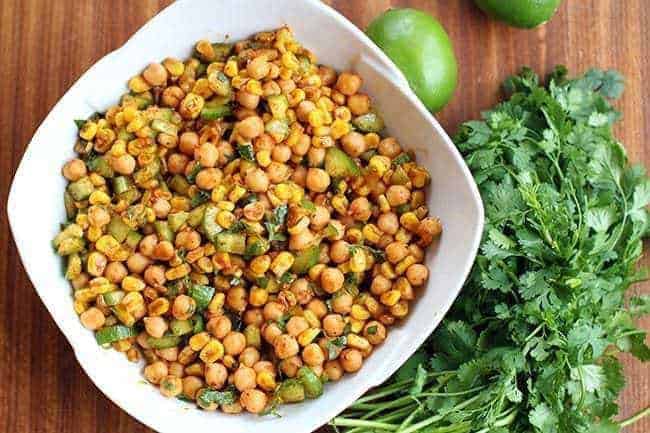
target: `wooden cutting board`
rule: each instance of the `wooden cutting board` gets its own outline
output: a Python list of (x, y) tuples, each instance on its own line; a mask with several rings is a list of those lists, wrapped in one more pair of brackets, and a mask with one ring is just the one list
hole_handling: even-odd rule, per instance
[[(631, 160), (650, 166), (650, 16), (648, 0), (567, 0), (550, 24), (535, 30), (517, 30), (487, 19), (469, 0), (325, 0), (363, 29), (375, 16), (389, 7), (413, 7), (428, 11), (439, 19), (450, 33), (460, 65), (460, 83), (454, 100), (437, 117), (448, 132), (453, 133), (461, 121), (479, 116), (480, 111), (493, 105), (498, 98), (498, 83), (525, 64), (544, 74), (558, 63), (567, 65), (572, 73), (578, 73), (591, 66), (619, 69), (627, 78), (627, 90), (618, 105), (624, 116), (617, 128), (618, 136), (627, 147)], [(4, 207), (11, 179), (27, 142), (53, 105), (79, 76), (100, 57), (123, 44), (128, 37), (169, 2), (165, 0), (113, 1), (85, 0), (1, 0), (0, 5), (0, 52), (2, 60), (0, 70), (0, 197)], [(41, 432), (85, 433), (96, 432), (145, 432), (150, 431), (119, 409), (98, 391), (78, 366), (69, 346), (37, 297), (20, 263), (3, 213), (0, 219), (0, 390), (0, 432), (30, 433)], [(628, 384), (620, 401), (622, 415), (627, 416), (650, 403), (650, 369), (625, 357), (624, 361)], [(650, 417), (627, 429), (628, 433), (650, 432)], [(642, 284), (639, 289), (649, 294), (650, 284)], [(644, 328), (650, 328), (650, 319), (645, 319)]]

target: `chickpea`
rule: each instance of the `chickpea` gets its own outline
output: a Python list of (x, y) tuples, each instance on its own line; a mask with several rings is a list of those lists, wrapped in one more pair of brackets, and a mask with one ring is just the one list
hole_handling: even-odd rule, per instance
[(87, 329), (92, 330), (96, 330), (100, 328), (104, 325), (106, 319), (100, 308), (92, 307), (80, 314), (80, 320), (83, 326)]
[(320, 65), (318, 68), (318, 73), (321, 79), (322, 85), (325, 86), (331, 87), (336, 81), (337, 76), (336, 72), (333, 68), (326, 66)]
[(271, 301), (266, 303), (263, 309), (263, 315), (266, 320), (270, 320), (275, 321), (279, 320), (284, 314), (286, 310), (284, 306), (280, 302)]
[(324, 365), (324, 372), (327, 377), (330, 381), (338, 381), (344, 374), (342, 366), (338, 360), (327, 361)]
[(312, 245), (314, 241), (315, 237), (313, 233), (308, 229), (306, 229), (299, 233), (292, 235), (289, 240), (289, 249), (291, 250), (300, 251), (305, 249)]
[(182, 378), (171, 375), (169, 375), (160, 381), (160, 392), (166, 397), (174, 397), (178, 395), (182, 392), (183, 386)]
[(255, 371), (251, 368), (246, 366), (241, 366), (233, 373), (233, 383), (239, 391), (244, 391), (250, 389), (254, 389), (256, 386), (256, 375)]
[(408, 203), (410, 196), (410, 191), (405, 186), (401, 185), (390, 185), (386, 192), (386, 197), (390, 205), (393, 207), (399, 206)]
[(276, 145), (272, 151), (271, 156), (273, 160), (282, 163), (286, 163), (292, 157), (292, 152), (290, 147), (285, 145)]
[(183, 394), (189, 398), (193, 400), (195, 399), (197, 391), (203, 387), (203, 381), (199, 378), (195, 376), (187, 376), (182, 379), (183, 385)]
[(295, 355), (299, 353), (299, 347), (298, 343), (295, 338), (287, 334), (282, 334), (274, 339), (273, 344), (275, 350), (275, 354), (281, 359), (285, 359)]
[(243, 316), (243, 320), (246, 325), (254, 325), (260, 328), (264, 321), (262, 310), (258, 308), (250, 308), (245, 311)]
[(363, 135), (355, 131), (352, 131), (345, 135), (341, 140), (341, 144), (344, 151), (348, 154), (353, 157), (358, 157), (367, 150), (367, 144), (365, 140)]
[(246, 345), (246, 338), (242, 333), (238, 332), (229, 332), (223, 340), (223, 344), (226, 354), (231, 355), (238, 355), (245, 349)]
[(64, 177), (68, 180), (72, 182), (79, 180), (87, 175), (87, 169), (85, 163), (80, 159), (75, 158), (69, 161), (63, 166), (62, 173)]
[(185, 373), (184, 372), (184, 366), (175, 360), (174, 362), (170, 362), (168, 366), (168, 371), (169, 375), (175, 376), (180, 378), (184, 377)]
[(397, 140), (393, 137), (387, 137), (379, 142), (378, 147), (378, 151), (380, 155), (386, 156), (390, 158), (394, 158), (401, 153), (401, 148)]
[(181, 134), (179, 141), (179, 150), (184, 154), (191, 157), (195, 156), (195, 151), (199, 146), (199, 138), (198, 134), (194, 132), (189, 131)]
[(309, 285), (309, 282), (303, 278), (299, 278), (293, 282), (290, 288), (291, 292), (295, 295), (297, 300), (299, 304), (303, 305), (308, 303), (313, 297), (313, 292)]
[(406, 271), (406, 276), (408, 280), (411, 284), (415, 286), (419, 286), (424, 284), (428, 278), (429, 272), (426, 266), (419, 264), (412, 264)]
[(164, 318), (160, 317), (145, 317), (143, 320), (145, 327), (146, 332), (150, 335), (155, 338), (159, 338), (163, 336), (166, 331), (167, 331), (168, 327), (167, 323)]
[(254, 192), (267, 192), (269, 184), (269, 180), (267, 175), (262, 169), (256, 168), (247, 172), (245, 178), (245, 182), (248, 189)]
[(245, 218), (251, 221), (260, 221), (264, 218), (265, 208), (264, 204), (258, 201), (251, 203), (247, 204), (243, 209), (243, 213)]
[(313, 229), (318, 231), (323, 229), (330, 221), (330, 212), (325, 206), (317, 205), (315, 211), (311, 214), (310, 219), (311, 226)]
[(248, 389), (241, 393), (240, 399), (240, 403), (244, 409), (248, 410), (247, 411), (255, 414), (260, 413), (264, 410), (267, 404), (268, 399), (265, 393), (257, 389)]
[(166, 363), (162, 361), (157, 361), (149, 365), (144, 368), (144, 375), (147, 380), (151, 383), (155, 384), (159, 384), (168, 374), (168, 369)]
[(363, 361), (363, 356), (359, 350), (355, 349), (347, 348), (349, 349), (344, 349), (339, 357), (340, 363), (344, 371), (348, 373), (354, 373), (360, 369)]
[(203, 168), (215, 167), (219, 158), (219, 153), (215, 145), (210, 142), (205, 142), (199, 146), (195, 152), (195, 156)]
[(309, 168), (307, 172), (306, 182), (306, 186), (312, 191), (317, 192), (325, 192), (330, 184), (330, 176), (325, 170), (317, 168)]
[(386, 329), (384, 325), (377, 321), (370, 321), (364, 326), (363, 331), (364, 336), (372, 345), (376, 345), (381, 344), (385, 340), (386, 336)]
[(99, 206), (91, 206), (88, 210), (88, 220), (91, 226), (98, 227), (103, 227), (109, 223), (111, 218), (110, 213), (103, 208)]
[(225, 315), (220, 315), (222, 316), (213, 317), (206, 323), (206, 328), (215, 338), (222, 339), (231, 332), (232, 326), (231, 320)]
[(168, 86), (163, 92), (161, 96), (161, 105), (167, 107), (176, 108), (180, 103), (185, 96), (185, 92), (181, 88), (177, 86)]
[(245, 310), (248, 303), (248, 296), (245, 288), (241, 287), (235, 287), (230, 289), (229, 289), (226, 295), (226, 303), (233, 311), (241, 312)]
[(74, 279), (71, 282), (73, 289), (77, 290), (85, 287), (88, 283), (89, 279), (89, 275), (84, 272), (82, 272)]
[(292, 148), (294, 154), (299, 156), (303, 156), (307, 154), (311, 146), (311, 142), (310, 137), (306, 134), (301, 134), (298, 140)]
[(347, 105), (354, 116), (362, 115), (368, 113), (370, 110), (370, 99), (368, 95), (362, 94), (355, 94), (348, 97), (347, 101)]
[(196, 301), (192, 298), (186, 295), (178, 295), (174, 300), (172, 307), (172, 314), (176, 319), (181, 320), (187, 320), (195, 313), (196, 309)]
[(422, 262), (424, 259), (425, 255), (425, 251), (419, 245), (415, 244), (410, 244), (408, 247), (408, 253), (413, 256), (416, 260), (418, 262)]
[(376, 296), (379, 296), (384, 293), (391, 289), (392, 284), (390, 280), (381, 275), (378, 275), (373, 278), (370, 288), (371, 293)]
[(351, 202), (348, 210), (351, 217), (358, 221), (366, 222), (372, 215), (372, 211), (370, 203), (366, 197), (358, 197)]
[(269, 361), (257, 361), (253, 366), (254, 371), (258, 374), (262, 372), (267, 372), (273, 375), (275, 375), (276, 374), (275, 367), (273, 363)]
[(279, 364), (279, 367), (283, 374), (290, 378), (295, 377), (298, 371), (303, 364), (301, 357), (296, 355), (297, 356), (292, 356), (282, 360)]
[(104, 275), (111, 283), (118, 284), (129, 274), (125, 266), (120, 262), (112, 262), (107, 265), (105, 270)]
[(264, 56), (258, 56), (251, 60), (246, 67), (249, 77), (257, 80), (261, 80), (266, 77), (269, 72), (270, 68), (269, 64)]
[(166, 219), (168, 215), (171, 210), (171, 205), (169, 201), (164, 199), (157, 199), (152, 206), (155, 214), (158, 219)]
[(184, 173), (189, 162), (189, 158), (186, 155), (177, 153), (171, 153), (167, 159), (167, 165), (168, 171), (172, 174), (182, 174)]
[(135, 253), (127, 259), (127, 266), (130, 272), (137, 274), (141, 274), (148, 267), (151, 262), (147, 257), (140, 253)]
[(225, 384), (228, 378), (228, 372), (225, 366), (221, 363), (217, 362), (218, 363), (209, 363), (205, 365), (205, 380), (208, 385), (216, 389), (221, 389)]
[(249, 367), (253, 367), (260, 359), (260, 353), (256, 348), (252, 347), (246, 347), (239, 356), (239, 363)]
[(335, 85), (336, 89), (344, 95), (349, 96), (356, 94), (360, 88), (362, 83), (362, 79), (358, 75), (347, 72), (344, 72), (339, 75)]
[(221, 405), (221, 409), (224, 413), (231, 414), (237, 414), (241, 413), (243, 409), (240, 403), (238, 402), (234, 402), (236, 403), (228, 404), (223, 404)]
[(253, 94), (243, 90), (240, 90), (236, 96), (237, 102), (242, 106), (249, 109), (254, 110), (259, 105), (260, 99), (260, 95)]
[(135, 169), (136, 165), (136, 161), (133, 156), (129, 154), (125, 154), (111, 159), (111, 166), (117, 173), (125, 175), (129, 175), (133, 173)]
[(166, 69), (162, 65), (158, 63), (150, 63), (145, 69), (142, 74), (143, 78), (152, 86), (161, 86), (165, 84), (168, 78), (168, 74)]
[(270, 322), (263, 325), (261, 330), (262, 332), (262, 336), (264, 337), (265, 341), (271, 344), (282, 334), (282, 331), (277, 324), (273, 322)]
[(337, 240), (331, 244), (329, 252), (330, 257), (333, 262), (338, 264), (343, 263), (349, 260), (350, 256), (349, 244), (345, 241), (341, 240)]
[(331, 294), (336, 292), (343, 287), (344, 280), (344, 276), (342, 272), (337, 268), (326, 268), (321, 272), (320, 277), (321, 286), (326, 292)]
[[(311, 147), (307, 153), (308, 163), (310, 167), (319, 167), (323, 165), (326, 152), (324, 148)], [(306, 183), (306, 178), (305, 181)]]
[(321, 319), (327, 314), (328, 310), (326, 304), (320, 299), (315, 298), (308, 303), (306, 308), (315, 314), (317, 318)]
[(335, 313), (344, 314), (349, 314), (351, 310), (353, 302), (353, 297), (348, 293), (342, 293), (332, 298), (332, 309)]
[(377, 225), (380, 230), (390, 235), (394, 235), (398, 231), (399, 227), (399, 220), (397, 216), (394, 212), (388, 212), (380, 215), (377, 220)]
[(406, 257), (410, 253), (408, 248), (403, 242), (395, 241), (387, 245), (385, 249), (386, 257), (390, 263), (396, 264)]
[(286, 330), (289, 335), (293, 337), (296, 337), (302, 332), (309, 328), (309, 324), (304, 317), (296, 316), (292, 316), (286, 324)]
[(293, 80), (289, 79), (286, 80), (282, 79), (283, 80), (278, 80), (277, 82), (281, 89), (282, 93), (287, 94), (291, 92), (296, 89), (296, 84)]
[(307, 168), (303, 166), (299, 166), (295, 168), (291, 177), (291, 180), (298, 185), (304, 188), (306, 183)]
[(343, 238), (345, 233), (346, 228), (342, 222), (338, 220), (335, 219), (331, 219), (329, 224), (335, 229), (333, 235), (327, 236), (331, 240), (339, 240)]
[(152, 257), (155, 259), (165, 261), (171, 260), (174, 256), (174, 247), (172, 243), (168, 241), (160, 241), (156, 246), (153, 253)]
[(87, 266), (87, 270), (90, 275), (97, 277), (101, 277), (103, 274), (107, 265), (108, 261), (107, 257), (103, 254), (96, 251), (92, 253), (90, 257), (89, 262), (94, 261), (94, 268), (90, 266)]
[(178, 359), (179, 352), (178, 347), (169, 347), (171, 348), (159, 349), (154, 352), (161, 358), (166, 361), (172, 362), (176, 362)]
[(281, 182), (289, 178), (290, 174), (289, 167), (282, 163), (276, 161), (272, 161), (266, 169), (266, 173), (268, 177), (269, 182), (276, 184)]
[(144, 279), (146, 283), (152, 286), (162, 286), (166, 283), (165, 271), (163, 267), (159, 265), (151, 265), (147, 267), (144, 273)]
[(345, 322), (343, 318), (340, 314), (329, 314), (324, 317), (322, 322), (325, 333), (330, 337), (337, 337), (343, 334), (345, 326)]
[(262, 119), (258, 116), (254, 115), (246, 118), (242, 120), (238, 123), (236, 128), (238, 132), (244, 139), (249, 140), (253, 139), (261, 135), (264, 131), (264, 123)]
[(207, 190), (211, 190), (217, 186), (221, 182), (223, 175), (222, 171), (218, 169), (214, 168), (205, 168), (200, 171), (197, 175), (195, 181), (196, 184), (199, 188)]
[(176, 234), (175, 241), (175, 246), (178, 248), (184, 248), (189, 251), (190, 251), (199, 247), (201, 242), (201, 236), (197, 231), (193, 230), (182, 230)]
[(325, 360), (325, 356), (319, 345), (315, 343), (311, 343), (304, 348), (302, 353), (302, 357), (305, 363), (310, 366), (318, 366), (322, 365)]
[(312, 111), (316, 109), (316, 106), (314, 102), (308, 100), (304, 100), (297, 105), (296, 112), (296, 116), (301, 122), (306, 123), (308, 122), (308, 116)]

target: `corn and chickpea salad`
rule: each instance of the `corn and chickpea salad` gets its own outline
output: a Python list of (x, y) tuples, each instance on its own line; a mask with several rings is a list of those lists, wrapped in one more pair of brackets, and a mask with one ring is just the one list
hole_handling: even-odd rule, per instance
[(52, 242), (58, 253), (67, 259), (66, 276), (73, 288), (74, 307), (84, 327), (95, 332), (97, 343), (124, 353), (130, 361), (146, 360), (143, 376), (164, 395), (193, 401), (203, 410), (261, 413), (272, 412), (277, 405), (320, 396), (324, 383), (358, 371), (366, 357), (386, 338), (387, 328), (407, 315), (410, 303), (429, 276), (423, 263), (427, 246), (442, 232), (440, 220), (428, 215), (424, 190), (431, 177), (393, 137), (382, 137), (383, 119), (373, 110), (369, 96), (360, 92), (361, 77), (316, 64), (315, 56), (296, 41), (287, 27), (232, 44), (198, 41), (192, 57), (183, 62), (172, 57), (151, 65), (130, 80), (119, 104), (78, 123), (77, 157), (65, 163), (62, 173), (69, 182), (64, 196), (68, 222)]

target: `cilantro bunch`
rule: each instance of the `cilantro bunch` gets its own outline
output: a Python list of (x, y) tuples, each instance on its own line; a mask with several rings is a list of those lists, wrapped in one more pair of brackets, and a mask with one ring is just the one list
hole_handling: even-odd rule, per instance
[(625, 383), (621, 365), (616, 356), (620, 352), (629, 352), (643, 362), (650, 359), (650, 350), (645, 344), (645, 332), (634, 325), (634, 319), (650, 311), (648, 296), (624, 296), (629, 286), (645, 277), (635, 266), (642, 253), (642, 240), (649, 228), (647, 206), (650, 201), (650, 181), (641, 166), (629, 166), (623, 146), (614, 138), (611, 127), (620, 116), (608, 102), (621, 94), (624, 82), (617, 72), (592, 70), (580, 78), (568, 80), (564, 67), (557, 67), (544, 87), (529, 68), (504, 82), (509, 99), (483, 114), (483, 120), (464, 123), (455, 139), (479, 186), (486, 212), (486, 225), (482, 242), (472, 273), (444, 323), (388, 383), (364, 396), (331, 423), (351, 433), (369, 432), (484, 433), (527, 432), (550, 433), (612, 433), (650, 412), (648, 407), (622, 423), (611, 421), (619, 409), (615, 401)]

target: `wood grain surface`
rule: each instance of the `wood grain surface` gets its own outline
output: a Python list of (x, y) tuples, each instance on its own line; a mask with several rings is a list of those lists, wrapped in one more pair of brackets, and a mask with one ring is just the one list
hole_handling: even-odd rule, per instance
[[(650, 166), (650, 12), (647, 0), (566, 0), (555, 18), (544, 27), (530, 31), (513, 29), (488, 19), (467, 0), (328, 0), (329, 4), (363, 29), (375, 16), (390, 7), (414, 7), (430, 12), (444, 24), (454, 43), (460, 66), (460, 82), (454, 101), (437, 117), (448, 132), (453, 133), (462, 120), (476, 117), (498, 99), (498, 82), (524, 64), (544, 73), (560, 62), (576, 74), (591, 66), (619, 69), (627, 78), (627, 90), (618, 105), (624, 116), (617, 128), (618, 136), (627, 147), (631, 160)], [(105, 54), (121, 46), (131, 34), (166, 5), (169, 1), (143, 0), (134, 1), (120, 0), (0, 0), (0, 54), (3, 61), (0, 70), (0, 198), (4, 208), (13, 173), (32, 134), (54, 104), (86, 69)], [(27, 432), (145, 432), (150, 431), (119, 409), (100, 393), (80, 369), (69, 346), (36, 295), (22, 267), (8, 229), (4, 209), (0, 219), (0, 432), (22, 433)], [(622, 417), (650, 404), (650, 368), (625, 358), (628, 384), (620, 400)], [(627, 429), (627, 433), (646, 433), (650, 431), (650, 417)], [(637, 289), (649, 293), (650, 284), (646, 283)], [(645, 319), (644, 328), (650, 328), (650, 319)]]

